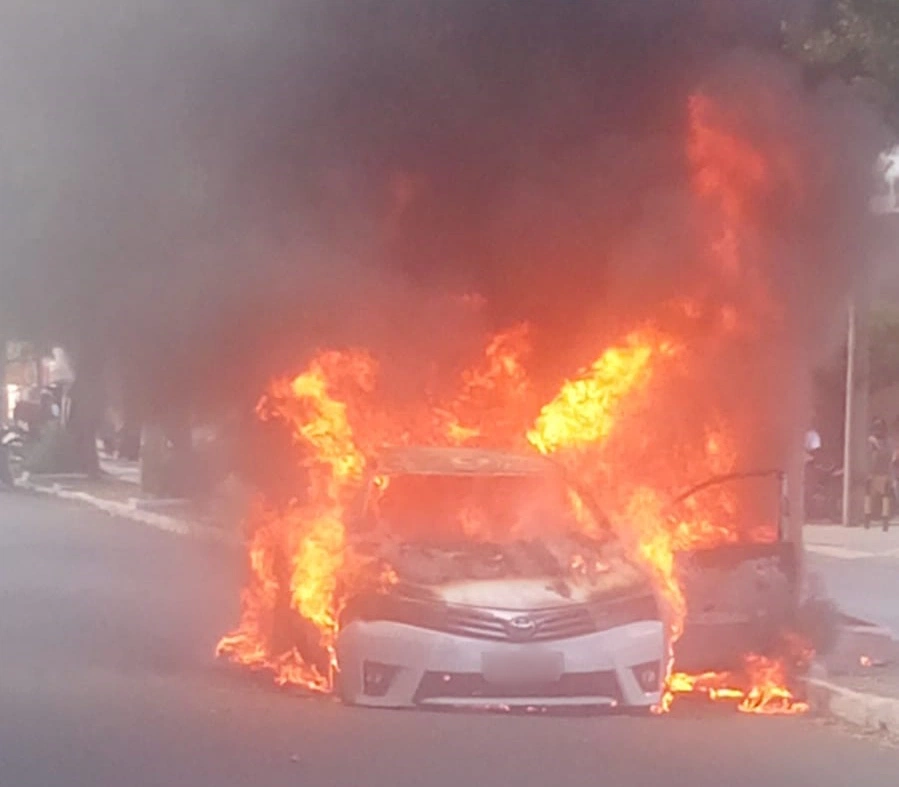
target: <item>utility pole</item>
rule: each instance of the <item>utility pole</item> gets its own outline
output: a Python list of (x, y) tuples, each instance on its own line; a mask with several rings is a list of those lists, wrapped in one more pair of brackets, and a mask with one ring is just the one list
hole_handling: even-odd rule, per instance
[[(844, 446), (843, 507), (842, 524), (847, 527), (856, 526), (863, 522), (865, 489), (868, 473), (869, 452), (868, 447), (868, 410), (870, 363), (870, 293), (866, 283), (860, 282), (851, 294), (848, 311), (846, 395)], [(882, 222), (885, 218), (899, 213), (899, 144), (879, 156), (877, 168), (886, 190), (870, 199), (870, 211)]]
[(843, 501), (842, 524), (848, 527), (860, 525), (863, 521), (865, 488), (868, 471), (868, 405), (870, 360), (869, 351), (869, 303), (866, 291), (859, 287), (850, 299), (848, 309), (847, 359), (843, 477)]
[(4, 424), (8, 421), (9, 404), (7, 392), (6, 377), (8, 358), (8, 345), (5, 337), (0, 336), (0, 425)]

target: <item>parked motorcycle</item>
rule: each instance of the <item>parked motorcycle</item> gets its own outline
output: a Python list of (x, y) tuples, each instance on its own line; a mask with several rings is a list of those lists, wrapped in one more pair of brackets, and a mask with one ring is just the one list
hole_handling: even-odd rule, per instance
[(29, 430), (26, 425), (19, 423), (15, 423), (0, 427), (0, 483), (10, 485), (22, 474), (27, 456), (31, 445), (36, 441), (36, 435)]
[(15, 433), (4, 427), (0, 433), (0, 485), (5, 486), (12, 486), (14, 483), (13, 461), (12, 456), (16, 444), (19, 438)]

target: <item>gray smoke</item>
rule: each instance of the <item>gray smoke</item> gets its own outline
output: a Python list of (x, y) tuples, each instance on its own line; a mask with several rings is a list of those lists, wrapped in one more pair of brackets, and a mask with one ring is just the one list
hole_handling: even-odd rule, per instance
[[(839, 85), (810, 85), (778, 54), (780, 23), (801, 4), (769, 1), (645, 0), (638, 2), (523, 0), (158, 0), (59, 0), (40, 4), (9, 0), (0, 14), (0, 101), (3, 107), (0, 200), (0, 319), (9, 333), (71, 343), (138, 370), (148, 393), (184, 385), (210, 401), (256, 392), (269, 375), (295, 367), (318, 345), (364, 342), (418, 367), (423, 358), (452, 358), (464, 337), (523, 318), (538, 324), (538, 362), (553, 374), (585, 359), (600, 337), (651, 313), (698, 271), (684, 146), (686, 98), (699, 85), (745, 108), (764, 91), (779, 109), (745, 114), (748, 134), (789, 139), (810, 171), (809, 200), (770, 207), (762, 262), (781, 292), (803, 346), (849, 281), (860, 248), (868, 162), (880, 139), (865, 113)], [(480, 292), (488, 304), (481, 311), (459, 310), (452, 296)]]

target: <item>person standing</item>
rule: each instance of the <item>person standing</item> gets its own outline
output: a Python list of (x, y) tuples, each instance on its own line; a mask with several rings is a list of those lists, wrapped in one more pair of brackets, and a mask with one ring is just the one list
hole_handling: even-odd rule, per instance
[(864, 526), (868, 529), (875, 510), (879, 511), (884, 532), (888, 532), (892, 511), (893, 489), (894, 485), (893, 468), (893, 450), (886, 423), (881, 417), (873, 421), (869, 441), (869, 466), (864, 509), (865, 517)]
[(817, 458), (820, 452), (822, 445), (822, 441), (819, 433), (814, 427), (810, 427), (806, 433), (804, 439), (804, 447), (806, 454), (806, 458), (807, 462), (814, 462)]

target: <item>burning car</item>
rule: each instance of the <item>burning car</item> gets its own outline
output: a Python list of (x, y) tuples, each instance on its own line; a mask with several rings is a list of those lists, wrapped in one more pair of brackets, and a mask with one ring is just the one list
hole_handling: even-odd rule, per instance
[(392, 570), (388, 587), (350, 597), (343, 611), (336, 646), (340, 695), (353, 704), (396, 707), (423, 706), (591, 706), (648, 708), (659, 702), (666, 650), (665, 629), (650, 581), (641, 568), (627, 558), (621, 543), (552, 462), (538, 455), (523, 455), (468, 448), (410, 448), (385, 451), (370, 471), (350, 537), (358, 554), (375, 551)]
[[(783, 646), (797, 607), (797, 522), (787, 529), (774, 515), (783, 493), (767, 473), (767, 493), (747, 482), (707, 485), (678, 500), (684, 486), (711, 477), (738, 481), (746, 469), (789, 466), (794, 444), (789, 428), (801, 409), (796, 358), (778, 348), (796, 348), (784, 294), (782, 225), (768, 237), (771, 207), (786, 197), (810, 207), (793, 155), (768, 136), (746, 136), (740, 108), (698, 89), (684, 105), (684, 180), (691, 217), (685, 227), (698, 273), (651, 308), (623, 309), (596, 323), (581, 309), (579, 338), (532, 318), (486, 337), (483, 355), (470, 359), (461, 345), (429, 364), (407, 363), (401, 345), (380, 357), (365, 347), (322, 348), (300, 372), (272, 379), (257, 407), (259, 419), (282, 427), (290, 440), (273, 475), (288, 480), (292, 493), (262, 489), (247, 517), (248, 572), (238, 624), (217, 643), (218, 656), (273, 676), (275, 682), (327, 693), (338, 687), (349, 702), (388, 705), (591, 703), (653, 705), (663, 676), (662, 711), (674, 693), (695, 692), (740, 698), (753, 713), (777, 697), (776, 712), (798, 712), (787, 686), (796, 648)], [(566, 373), (555, 363), (569, 355), (579, 365)], [(759, 267), (770, 239), (774, 266)], [(664, 627), (643, 570), (664, 609)], [(524, 456), (487, 450), (533, 451)], [(429, 447), (379, 450), (383, 445)], [(599, 506), (615, 524), (606, 527)]]
[[(256, 409), (261, 418), (287, 423), (300, 450), (298, 493), (281, 502), (258, 497), (249, 512), (248, 574), (238, 626), (218, 642), (219, 657), (271, 675), (276, 683), (323, 693), (338, 690), (349, 703), (387, 706), (519, 706), (586, 705), (669, 708), (674, 696), (686, 692), (739, 698), (741, 709), (753, 712), (801, 712), (788, 687), (794, 649), (783, 637), (795, 607), (795, 546), (785, 539), (782, 474), (737, 472), (727, 431), (710, 430), (683, 467), (672, 465), (663, 454), (645, 452), (645, 433), (620, 427), (609, 415), (629, 396), (648, 394), (650, 379), (664, 380), (666, 361), (681, 352), (664, 340), (633, 336), (623, 346), (610, 348), (541, 410), (525, 442), (488, 437), (475, 446), (459, 445), (483, 433), (462, 419), (444, 418), (453, 410), (427, 408), (426, 417), (395, 424), (365, 404), (372, 391), (371, 358), (364, 354), (323, 353), (298, 377), (276, 381)], [(706, 467), (719, 472), (679, 497), (665, 492)], [(444, 433), (411, 439), (423, 425), (437, 425)], [(382, 449), (393, 433), (401, 443), (428, 447)], [(635, 477), (619, 470), (638, 466)]]

